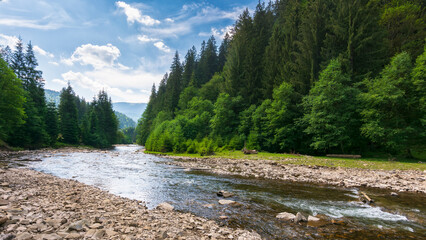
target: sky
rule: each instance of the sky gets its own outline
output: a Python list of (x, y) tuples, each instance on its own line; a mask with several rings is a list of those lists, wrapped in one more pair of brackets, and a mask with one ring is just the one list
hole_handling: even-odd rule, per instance
[(175, 51), (179, 52), (182, 62), (188, 49), (194, 46), (199, 50), (202, 42), (213, 35), (219, 46), (225, 33), (229, 31), (239, 16), (245, 8), (254, 9), (259, 0), (223, 0), (209, 1), (155, 0), (137, 1), (85, 0), (0, 0), (0, 46), (10, 45), (13, 49), (20, 36), (26, 46), (31, 40), (45, 83), (45, 88), (60, 91), (69, 81), (76, 94), (90, 101), (101, 89), (105, 89), (114, 102), (148, 102), (153, 82), (157, 86), (164, 74), (169, 70)]

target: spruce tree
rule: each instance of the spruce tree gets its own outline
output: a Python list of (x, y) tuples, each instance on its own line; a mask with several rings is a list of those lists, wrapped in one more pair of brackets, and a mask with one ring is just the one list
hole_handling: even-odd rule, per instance
[(75, 100), (76, 96), (69, 82), (67, 88), (63, 88), (60, 95), (59, 114), (60, 129), (64, 143), (73, 144), (78, 144), (79, 142), (78, 114)]
[(46, 129), (47, 133), (49, 136), (49, 140), (48, 144), (53, 146), (56, 142), (58, 137), (59, 131), (59, 126), (58, 113), (55, 102), (49, 102), (47, 105), (47, 110), (45, 119), (46, 125)]

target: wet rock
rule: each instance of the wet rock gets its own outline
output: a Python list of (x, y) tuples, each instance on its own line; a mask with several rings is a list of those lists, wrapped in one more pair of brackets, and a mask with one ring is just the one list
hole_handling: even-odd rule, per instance
[(236, 204), (236, 202), (231, 200), (226, 200), (222, 199), (218, 201), (219, 203), (219, 204), (223, 205), (227, 205)]
[(219, 218), (223, 220), (228, 219), (228, 216), (220, 216)]
[(234, 195), (233, 193), (222, 190), (221, 189), (218, 193), (217, 191), (217, 196), (227, 198), (234, 196)]
[(170, 204), (165, 202), (161, 203), (156, 207), (159, 209), (165, 210), (167, 211), (171, 211), (175, 208)]
[(298, 223), (299, 222), (306, 222), (307, 220), (308, 219), (304, 216), (299, 212), (298, 212), (295, 217), (294, 222)]
[(276, 218), (288, 221), (291, 221), (295, 219), (297, 217), (294, 214), (286, 212), (281, 212), (283, 213), (279, 213), (276, 217)]
[(395, 192), (391, 192), (390, 195), (393, 196), (397, 196), (399, 195)]
[(89, 225), (89, 221), (84, 219), (85, 220), (80, 220), (69, 225), (71, 226), (68, 227), (68, 231), (76, 230), (77, 231), (82, 231), (84, 227)]
[(310, 215), (308, 217), (308, 222), (312, 222), (311, 221), (313, 222), (318, 221), (321, 219)]

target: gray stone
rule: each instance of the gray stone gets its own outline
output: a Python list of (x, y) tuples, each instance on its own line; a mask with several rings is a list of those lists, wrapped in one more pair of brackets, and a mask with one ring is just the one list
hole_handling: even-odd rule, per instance
[(233, 193), (222, 190), (220, 190), (217, 194), (217, 196), (226, 198), (234, 196), (234, 195)]
[(19, 234), (18, 234), (16, 238), (16, 240), (28, 240), (32, 239), (32, 235), (30, 233), (26, 232), (23, 233)]
[(313, 216), (308, 216), (308, 222), (313, 221), (318, 221), (321, 219)]
[(159, 209), (165, 210), (167, 211), (171, 211), (175, 208), (173, 206), (168, 203), (164, 202), (162, 203), (161, 203), (156, 207)]
[(307, 221), (306, 217), (304, 216), (299, 212), (296, 214), (296, 216), (294, 220), (296, 223), (301, 222)]
[(218, 204), (225, 205), (235, 204), (237, 202), (230, 200), (226, 200), (222, 199), (218, 201), (220, 203)]
[(88, 226), (89, 222), (89, 221), (84, 219), (79, 221), (78, 221), (71, 224), (70, 225), (68, 228), (68, 231), (70, 231), (74, 230), (79, 231), (83, 230), (84, 225), (85, 226)]
[(6, 234), (4, 235), (0, 235), (0, 240), (11, 240), (15, 238), (15, 235), (11, 234)]
[(294, 214), (286, 212), (281, 212), (283, 213), (279, 213), (276, 217), (276, 218), (290, 221), (294, 220), (297, 217)]

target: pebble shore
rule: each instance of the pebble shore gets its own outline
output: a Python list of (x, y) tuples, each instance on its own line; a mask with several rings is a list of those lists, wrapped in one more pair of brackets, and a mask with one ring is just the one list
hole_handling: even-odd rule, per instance
[(0, 169), (0, 240), (13, 239), (21, 240), (40, 239), (52, 240), (61, 239), (186, 239), (190, 240), (213, 239), (236, 239), (240, 240), (261, 239), (260, 235), (251, 231), (218, 226), (218, 222), (195, 216), (189, 213), (182, 213), (174, 210), (170, 204), (161, 204), (156, 209), (148, 210), (142, 202), (117, 196), (88, 185), (72, 180), (62, 179), (54, 176), (23, 168)]
[(206, 170), (216, 174), (231, 175), (237, 175), (247, 177), (251, 177), (299, 182), (326, 184), (348, 187), (367, 187), (387, 189), (394, 191), (405, 192), (405, 191), (422, 193), (426, 193), (426, 171), (402, 170), (394, 170), (390, 171), (349, 168), (335, 168), (315, 166), (309, 166), (282, 164), (271, 160), (252, 160), (236, 159), (214, 158), (196, 158), (172, 156), (162, 156), (176, 160), (169, 163), (175, 165), (185, 168)]

